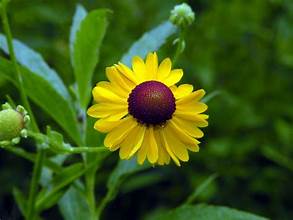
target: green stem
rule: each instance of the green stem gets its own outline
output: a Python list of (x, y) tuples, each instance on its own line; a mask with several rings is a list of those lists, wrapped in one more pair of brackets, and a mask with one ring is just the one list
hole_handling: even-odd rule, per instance
[(108, 149), (104, 147), (72, 147), (71, 149), (66, 152), (69, 153), (96, 153), (108, 151)]
[[(92, 220), (96, 220), (97, 218), (96, 208), (95, 191), (95, 178), (96, 168), (94, 167), (90, 169), (89, 170), (85, 175), (86, 180), (86, 193), (87, 201), (89, 205)], [(88, 167), (88, 164), (87, 165)]]
[(61, 152), (67, 154), (72, 154), (89, 153), (98, 153), (108, 151), (107, 148), (103, 147), (89, 147), (85, 146), (75, 147), (72, 146), (68, 147), (64, 147), (60, 146), (55, 143), (50, 141), (49, 138), (45, 134), (28, 131), (28, 136), (34, 139), (35, 139), (35, 141), (43, 143), (47, 143), (50, 146), (56, 149), (60, 149)]
[(172, 65), (175, 66), (180, 55), (184, 50), (185, 48), (185, 39), (184, 41), (185, 33), (185, 29), (183, 29), (180, 31), (179, 38), (177, 40), (179, 41), (175, 43), (177, 44), (177, 46), (176, 51), (172, 60)]
[[(27, 152), (23, 149), (16, 146), (11, 146), (9, 147), (4, 147), (3, 149), (8, 151), (16, 155), (28, 160), (32, 162), (35, 162), (36, 160), (36, 154)], [(46, 159), (44, 161), (44, 165), (56, 173), (59, 173), (61, 169), (61, 167), (57, 164), (50, 160)]]
[(116, 192), (117, 189), (111, 188), (107, 191), (107, 193), (105, 197), (103, 197), (103, 198), (101, 202), (100, 201), (98, 208), (97, 206), (97, 211), (96, 211), (98, 219), (102, 218), (101, 217), (101, 215), (104, 209), (107, 205), (113, 198), (115, 196)]
[(32, 113), (32, 111), (26, 95), (26, 93), (23, 84), (23, 80), (21, 72), (17, 63), (13, 45), (13, 38), (11, 33), (10, 26), (8, 20), (6, 8), (9, 1), (10, 0), (3, 0), (1, 6), (1, 13), (4, 31), (6, 36), (6, 39), (8, 47), (9, 54), (13, 64), (14, 68), (15, 71), (17, 75), (17, 79), (20, 92), (21, 99), (23, 104), (25, 108), (28, 112), (31, 118), (32, 126), (33, 130), (35, 131), (39, 131), (36, 121)]
[(38, 185), (41, 174), (44, 159), (45, 155), (45, 150), (39, 147), (37, 155), (33, 172), (33, 175), (30, 187), (30, 189), (28, 201), (28, 206), (26, 218), (28, 220), (34, 220), (36, 216), (35, 203), (36, 205), (36, 198), (38, 190)]
[[(90, 216), (91, 220), (96, 220), (97, 218), (96, 209), (95, 188), (97, 166), (95, 166), (91, 168), (85, 173), (85, 182), (86, 192), (87, 202), (89, 206), (90, 212)], [(102, 152), (96, 147), (90, 147), (85, 149), (85, 147), (79, 147), (77, 148), (73, 148), (74, 152), (75, 151), (79, 148), (80, 149), (84, 148), (84, 149), (86, 153), (84, 156), (84, 164), (87, 168), (88, 167), (92, 158), (90, 154), (88, 153), (97, 152)], [(82, 142), (85, 146), (86, 142), (86, 135), (87, 123), (86, 110), (82, 108), (83, 118), (83, 123), (81, 124), (82, 136)], [(102, 147), (101, 150), (106, 150), (106, 148)]]
[[(37, 132), (39, 129), (33, 114), (23, 85), (23, 80), (21, 72), (17, 63), (16, 57), (14, 51), (12, 36), (8, 20), (6, 8), (9, 0), (3, 0), (1, 6), (1, 13), (3, 25), (9, 52), (17, 77), (18, 84), (20, 92), (21, 99), (24, 106), (28, 112), (31, 118), (32, 129)], [(44, 151), (41, 149), (39, 149), (37, 154), (36, 161), (34, 166), (33, 175), (32, 181), (30, 186), (29, 199), (27, 216), (26, 216), (28, 220), (32, 220), (35, 216), (34, 209), (37, 191), (39, 181), (43, 164), (44, 155)]]

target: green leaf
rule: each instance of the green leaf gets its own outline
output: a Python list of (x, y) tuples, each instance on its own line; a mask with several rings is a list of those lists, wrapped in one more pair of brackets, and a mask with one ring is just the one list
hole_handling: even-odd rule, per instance
[(21, 191), (17, 188), (13, 188), (13, 195), (18, 206), (23, 216), (27, 215), (26, 214), (27, 200)]
[[(75, 142), (80, 143), (80, 133), (77, 126), (78, 125), (75, 113), (72, 107), (56, 90), (50, 83), (43, 78), (33, 73), (26, 68), (20, 67), (23, 76), (23, 80), (24, 88), (28, 96), (39, 106), (53, 118), (70, 136)], [(18, 86), (16, 81), (14, 78), (14, 69), (12, 63), (4, 58), (0, 58), (0, 75), (5, 77), (17, 86)]]
[(114, 170), (112, 172), (108, 180), (107, 185), (108, 189), (110, 189), (120, 185), (121, 181), (127, 176), (132, 174), (146, 169), (150, 167), (150, 165), (146, 163), (143, 165), (139, 165), (136, 160), (136, 158), (134, 158), (130, 160), (120, 160), (118, 164)]
[(80, 27), (80, 25), (83, 19), (86, 17), (87, 13), (86, 9), (81, 5), (79, 4), (77, 4), (75, 13), (74, 15), (72, 24), (70, 32), (70, 39), (69, 37), (70, 45), (70, 52), (71, 60), (72, 64), (73, 62), (74, 44), (76, 36), (76, 34)]
[[(50, 188), (44, 188), (39, 194), (36, 204), (37, 210), (43, 210), (44, 208), (48, 208), (47, 204), (49, 201), (52, 206), (53, 204), (51, 201), (55, 199), (58, 193), (60, 197), (61, 196), (59, 191), (78, 178), (84, 173), (84, 167), (82, 163), (76, 163), (65, 168), (59, 173), (55, 176), (53, 178), (50, 184)], [(57, 200), (54, 201), (57, 202)]]
[(189, 219), (204, 220), (269, 220), (266, 218), (262, 217), (252, 214), (234, 209), (226, 207), (217, 206), (201, 204), (200, 205), (196, 205), (194, 206), (190, 205), (186, 205), (171, 211), (163, 212), (156, 216), (153, 216), (146, 219), (150, 220), (185, 220)]
[(58, 203), (60, 211), (65, 220), (71, 220), (90, 219), (90, 212), (85, 196), (81, 190), (79, 189), (74, 185), (75, 186), (71, 186)]
[(130, 160), (120, 160), (118, 164), (114, 170), (112, 172), (108, 180), (107, 185), (108, 190), (106, 195), (100, 203), (98, 208), (97, 211), (99, 217), (105, 207), (116, 195), (118, 191), (121, 184), (125, 178), (132, 174), (146, 169), (150, 167), (150, 165), (148, 164), (141, 165), (137, 164), (136, 158), (134, 158)]
[(99, 50), (107, 28), (108, 24), (107, 16), (110, 10), (103, 9), (99, 9), (91, 12), (83, 19), (77, 32), (71, 38), (75, 37), (75, 41), (73, 47), (73, 55), (72, 53), (73, 60), (73, 64), (74, 72), (78, 87), (78, 92), (80, 100), (81, 106), (85, 109), (90, 99), (91, 83), (92, 75), (93, 75), (96, 64), (97, 65), (99, 57)]
[[(39, 194), (37, 199), (36, 206), (37, 210), (43, 210), (44, 208), (48, 208), (46, 204), (51, 201), (50, 206), (54, 205), (53, 201), (55, 197), (56, 199), (56, 194), (59, 194), (61, 196), (62, 192), (65, 193), (66, 187), (74, 181), (81, 177), (83, 175), (90, 169), (94, 167), (96, 167), (100, 165), (102, 160), (107, 154), (107, 152), (101, 152), (96, 156), (95, 160), (94, 160), (90, 162), (85, 167), (83, 163), (77, 163), (69, 166), (60, 171), (60, 172), (53, 177), (48, 187), (44, 188)], [(57, 200), (54, 201), (57, 202)]]
[[(21, 42), (15, 39), (14, 41), (13, 39), (13, 44), (17, 61), (22, 65), (31, 71), (32, 73), (33, 74), (43, 78), (45, 80), (56, 90), (58, 94), (62, 96), (65, 100), (70, 100), (70, 96), (67, 89), (64, 84), (63, 82), (56, 72), (56, 71), (49, 67), (48, 65), (43, 59), (41, 55), (30, 48)], [(5, 35), (1, 34), (0, 35), (0, 47), (5, 53), (9, 54)]]
[(145, 34), (137, 41), (133, 44), (129, 50), (122, 58), (122, 63), (129, 65), (131, 64), (131, 60), (133, 56), (137, 55), (141, 57), (145, 57), (146, 56), (148, 52), (156, 51), (165, 43), (168, 38), (176, 32), (177, 28), (173, 24), (168, 21), (166, 21)]
[(217, 178), (217, 174), (213, 174), (210, 176), (197, 187), (194, 191), (187, 199), (185, 203), (185, 204), (189, 204), (193, 202), (204, 190), (206, 190), (207, 187)]

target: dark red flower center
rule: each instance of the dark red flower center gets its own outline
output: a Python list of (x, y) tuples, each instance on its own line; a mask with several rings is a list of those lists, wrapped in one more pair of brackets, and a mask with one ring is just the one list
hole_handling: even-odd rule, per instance
[(171, 119), (176, 107), (175, 103), (175, 99), (171, 90), (167, 86), (160, 82), (156, 81), (147, 81), (140, 84), (133, 89), (129, 96), (128, 101), (128, 110), (130, 114), (140, 122), (147, 124), (156, 125), (165, 123), (167, 120)]

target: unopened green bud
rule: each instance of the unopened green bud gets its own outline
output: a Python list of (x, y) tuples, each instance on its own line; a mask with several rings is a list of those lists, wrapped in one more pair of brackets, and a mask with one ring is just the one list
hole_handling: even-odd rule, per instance
[(184, 3), (181, 3), (183, 4), (178, 5), (177, 4), (171, 12), (171, 14), (169, 20), (175, 25), (179, 27), (184, 28), (190, 25), (194, 22), (195, 16), (195, 15), (192, 9), (188, 4)]
[(27, 136), (27, 130), (26, 128), (30, 120), (30, 118), (23, 106), (18, 105), (15, 110), (12, 106), (7, 103), (6, 103), (2, 105), (2, 109), (4, 109), (0, 111), (0, 146), (3, 147), (17, 144), (20, 142), (20, 138), (22, 137), (26, 138)]
[(11, 140), (19, 136), (21, 131), (24, 127), (24, 122), (23, 115), (20, 113), (12, 109), (7, 109), (0, 111), (0, 141), (7, 140)]

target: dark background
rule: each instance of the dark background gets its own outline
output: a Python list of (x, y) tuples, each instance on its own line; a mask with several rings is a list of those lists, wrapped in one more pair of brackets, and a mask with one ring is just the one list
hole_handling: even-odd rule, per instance
[[(273, 219), (288, 220), (293, 219), (293, 164), (292, 133), (293, 111), (292, 99), (293, 84), (293, 0), (201, 0), (188, 2), (196, 13), (196, 22), (189, 28), (186, 41), (187, 49), (176, 64), (186, 72), (183, 81), (194, 84), (196, 88), (203, 88), (209, 93), (219, 90), (220, 94), (209, 102), (210, 126), (204, 130), (206, 135), (202, 140), (200, 153), (191, 154), (191, 160), (180, 168), (174, 165), (156, 168), (132, 178), (123, 185), (120, 195), (105, 210), (104, 219), (140, 219), (156, 209), (177, 207), (204, 179), (216, 172), (219, 176), (196, 201), (228, 206), (262, 215)], [(44, 58), (60, 75), (67, 85), (73, 84), (73, 76), (69, 58), (68, 38), (72, 18), (77, 1), (55, 0), (13, 0), (10, 5), (9, 16), (14, 36), (42, 54)], [(104, 68), (117, 62), (132, 44), (137, 39), (145, 32), (168, 18), (170, 10), (181, 1), (169, 0), (151, 0), (147, 1), (129, 0), (89, 0), (80, 2), (89, 10), (104, 6), (113, 10), (111, 21), (101, 52), (100, 63), (96, 70), (95, 81), (105, 78)], [(0, 219), (19, 219), (19, 212), (11, 194), (13, 186), (17, 186), (24, 191), (28, 189), (32, 166), (29, 162), (1, 150), (0, 155)], [(117, 157), (115, 152), (97, 175), (97, 201), (104, 195), (106, 179)], [(10, 94), (15, 100), (19, 100), (18, 91), (9, 83), (0, 78), (0, 100), (4, 103), (6, 94)], [(38, 107), (33, 106), (42, 128), (53, 123)], [(173, 55), (175, 49), (170, 42), (159, 52), (159, 59)], [(54, 208), (42, 214), (45, 219), (61, 219), (58, 208)]]

